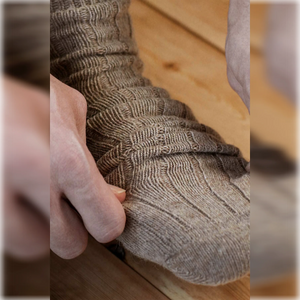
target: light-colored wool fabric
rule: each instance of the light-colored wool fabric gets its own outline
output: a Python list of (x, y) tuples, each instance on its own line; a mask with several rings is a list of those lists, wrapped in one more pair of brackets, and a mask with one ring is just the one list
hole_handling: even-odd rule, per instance
[(133, 36), (130, 18), (128, 14), (129, 0), (51, 0), (51, 73), (65, 83), (80, 91), (86, 98), (88, 104), (87, 123), (87, 144), (95, 159), (100, 172), (108, 183), (122, 187), (127, 190), (127, 198), (123, 205), (127, 216), (126, 230), (118, 239), (126, 249), (139, 257), (156, 263), (171, 271), (177, 276), (194, 283), (212, 285), (223, 284), (245, 275), (249, 270), (249, 174), (245, 171), (246, 161), (241, 157), (238, 149), (223, 142), (217, 133), (210, 128), (197, 122), (187, 106), (170, 98), (165, 90), (151, 85), (150, 81), (142, 76), (142, 63), (137, 54), (137, 47)]

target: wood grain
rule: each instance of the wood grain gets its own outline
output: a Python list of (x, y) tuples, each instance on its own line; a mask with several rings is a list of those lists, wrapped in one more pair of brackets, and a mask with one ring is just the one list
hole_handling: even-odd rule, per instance
[[(262, 142), (276, 147), (282, 150), (291, 158), (297, 160), (297, 149), (296, 145), (297, 141), (296, 136), (297, 110), (290, 100), (284, 96), (272, 86), (270, 84), (266, 76), (265, 61), (263, 54), (263, 50), (266, 30), (268, 4), (256, 3), (251, 3), (251, 30), (250, 34), (251, 48), (251, 134)], [(260, 297), (292, 297), (297, 295), (297, 279), (295, 275), (291, 274), (289, 276), (275, 280), (273, 279), (256, 285), (251, 287), (251, 298), (255, 296)]]
[(131, 12), (135, 34), (140, 51), (140, 55), (145, 64), (145, 76), (151, 79), (153, 84), (167, 89), (172, 97), (189, 105), (199, 121), (215, 129), (224, 138), (227, 143), (237, 146), (242, 152), (245, 158), (250, 159), (250, 118), (247, 110), (237, 94), (231, 88), (227, 79), (225, 55), (198, 38), (142, 2), (134, 0), (131, 6)]
[(266, 75), (265, 60), (263, 54), (263, 45), (265, 38), (266, 22), (268, 5), (259, 3), (251, 3), (251, 31), (250, 35), (251, 43), (251, 107), (252, 114), (251, 119), (251, 133), (263, 142), (276, 146), (283, 150), (288, 156), (294, 159), (297, 159), (296, 134), (297, 110), (291, 101), (274, 88), (270, 84)]
[(51, 252), (51, 300), (94, 300), (98, 299), (105, 300), (137, 300), (146, 299), (165, 300), (169, 299), (138, 274), (111, 253), (103, 246), (95, 241), (94, 239), (90, 238), (88, 248), (82, 255), (75, 259), (71, 260), (63, 260)]
[(253, 50), (257, 52), (262, 52), (265, 38), (265, 34), (267, 21), (267, 16), (268, 4), (264, 3), (251, 3), (250, 8), (250, 14), (251, 18), (250, 25), (250, 38), (251, 50)]
[(215, 47), (220, 51), (225, 52), (225, 44), (227, 32), (227, 16), (229, 4), (229, 0), (183, 0), (143, 0), (143, 1), (177, 22), (180, 26), (185, 28), (197, 35), (197, 36)]
[[(250, 152), (249, 125), (249, 116), (246, 109), (238, 97), (228, 84), (226, 73), (226, 62), (224, 54), (184, 29), (179, 25), (140, 1), (134, 0), (131, 7), (131, 14), (135, 30), (135, 34), (140, 50), (140, 55), (145, 64), (145, 76), (151, 79), (154, 84), (166, 88), (173, 97), (188, 104), (192, 109), (199, 121), (209, 125), (220, 133), (226, 140), (240, 147), (245, 156), (249, 157)], [(125, 261), (128, 264), (172, 300), (220, 299), (224, 300), (235, 299), (249, 299), (250, 281), (249, 276), (233, 283), (217, 287), (208, 287), (190, 284), (177, 278), (166, 270), (149, 262), (141, 261), (127, 252)]]
[(297, 159), (296, 134), (297, 110), (293, 104), (276, 89), (270, 85), (266, 77), (264, 58), (259, 54), (255, 53), (251, 53), (251, 108), (252, 112), (251, 119), (251, 134), (263, 142), (277, 147), (283, 150), (290, 158)]
[[(162, 14), (166, 15), (170, 19), (177, 23), (181, 26), (213, 46), (222, 52), (225, 52), (225, 44), (227, 32), (227, 17), (229, 4), (230, 0), (184, 0), (141, 0), (145, 3), (154, 8)], [(266, 21), (268, 4), (264, 3), (251, 3), (251, 18), (250, 27), (251, 35), (250, 39), (251, 49), (258, 51), (262, 50), (264, 39), (264, 35), (266, 28)]]
[(43, 257), (34, 261), (30, 261), (22, 260), (12, 257), (7, 254), (3, 254), (3, 293), (4, 299), (11, 299), (11, 297), (44, 297), (49, 296), (50, 286), (50, 256)]
[(218, 299), (223, 300), (230, 300), (234, 299), (245, 300), (250, 300), (250, 277), (246, 276), (240, 280), (221, 286), (214, 287), (191, 284), (176, 277), (170, 272), (154, 264), (140, 260), (129, 253), (126, 253), (126, 263), (130, 265), (135, 270), (150, 282), (166, 296), (173, 300), (214, 300)]
[(293, 274), (286, 276), (277, 280), (273, 280), (272, 282), (268, 282), (256, 287), (251, 287), (251, 297), (257, 296), (260, 297), (272, 297), (273, 300), (276, 297), (289, 297), (291, 299), (296, 299), (293, 297), (297, 296), (297, 275)]
[[(140, 55), (145, 64), (145, 76), (149, 78), (153, 84), (167, 89), (172, 97), (189, 105), (199, 121), (217, 130), (227, 142), (240, 148), (246, 159), (250, 158), (250, 128), (249, 115), (246, 108), (236, 93), (232, 90), (227, 81), (225, 56), (222, 47), (225, 43), (227, 18), (228, 0), (184, 0), (156, 0), (145, 0), (144, 2), (133, 0), (130, 8), (137, 41), (140, 51)], [(215, 300), (229, 300), (234, 299), (249, 300), (250, 281), (248, 276), (238, 281), (223, 286), (209, 287), (190, 284), (179, 279), (169, 272), (150, 262), (141, 261), (127, 252), (125, 264), (112, 255), (108, 255), (98, 243), (90, 242), (87, 251), (80, 257), (71, 261), (63, 261), (52, 254), (51, 276), (53, 291), (52, 295), (53, 299), (105, 299), (123, 300), (130, 299)], [(73, 291), (77, 297), (73, 297), (66, 291)]]

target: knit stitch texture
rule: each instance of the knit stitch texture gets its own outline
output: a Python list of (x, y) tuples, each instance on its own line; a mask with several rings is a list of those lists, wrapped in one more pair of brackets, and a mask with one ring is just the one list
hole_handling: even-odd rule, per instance
[(150, 81), (142, 76), (143, 64), (139, 57), (128, 12), (129, 0), (51, 0), (51, 73), (60, 80), (81, 92), (86, 98), (88, 105), (86, 134), (88, 147), (94, 157), (100, 172), (108, 183), (125, 188), (128, 196), (123, 204), (127, 218), (125, 231), (118, 239), (126, 249), (140, 258), (154, 262), (173, 272), (177, 276), (192, 283), (211, 285), (223, 284), (239, 278), (249, 272), (249, 231), (250, 191), (249, 174), (245, 171), (246, 162), (236, 147), (226, 144), (214, 130), (197, 122), (189, 108), (184, 104), (170, 98), (168, 92), (160, 88), (152, 86)]

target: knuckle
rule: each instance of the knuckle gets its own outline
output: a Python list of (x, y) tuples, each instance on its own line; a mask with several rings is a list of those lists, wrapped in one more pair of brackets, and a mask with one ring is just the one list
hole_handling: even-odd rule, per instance
[(29, 170), (39, 170), (39, 168), (42, 164), (44, 158), (42, 153), (39, 151), (31, 151), (28, 149), (29, 151), (23, 154), (22, 160), (19, 161), (20, 165), (20, 167), (25, 169), (26, 168)]
[(87, 110), (87, 103), (85, 98), (79, 91), (75, 90), (74, 91), (74, 98), (76, 99), (76, 103), (78, 111), (82, 116), (86, 116)]
[(73, 167), (79, 165), (77, 164), (81, 165), (82, 158), (79, 151), (75, 151), (77, 150), (76, 148), (78, 147), (73, 147), (75, 148), (71, 149), (65, 153), (64, 153), (63, 157), (64, 162), (63, 166), (68, 168), (67, 169), (69, 170), (70, 167)]
[[(76, 176), (81, 179), (88, 171), (88, 163), (86, 157), (85, 157), (80, 144), (75, 144), (77, 145), (71, 145), (74, 147), (68, 147), (68, 151), (63, 151), (57, 155), (56, 160), (54, 166), (56, 170), (56, 176), (60, 176), (62, 175), (65, 179), (70, 178), (76, 178)], [(65, 176), (69, 174), (71, 176)]]

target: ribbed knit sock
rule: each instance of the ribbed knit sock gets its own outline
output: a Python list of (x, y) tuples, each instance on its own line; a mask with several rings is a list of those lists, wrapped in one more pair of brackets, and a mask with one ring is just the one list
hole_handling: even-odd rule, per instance
[(217, 133), (210, 128), (197, 122), (187, 106), (170, 98), (165, 90), (151, 85), (150, 81), (142, 76), (142, 63), (137, 53), (137, 47), (133, 36), (130, 18), (128, 14), (129, 0), (51, 0), (51, 73), (65, 83), (80, 91), (85, 97), (88, 104), (87, 123), (87, 144), (97, 163), (99, 170), (107, 182), (126, 189), (127, 197), (123, 205), (127, 216), (126, 230), (118, 239), (128, 251), (139, 257), (156, 263), (171, 271), (177, 276), (194, 283), (212, 285), (223, 284), (245, 275), (249, 270), (249, 201), (250, 195), (249, 174), (245, 171), (246, 162), (235, 147), (224, 143)]

